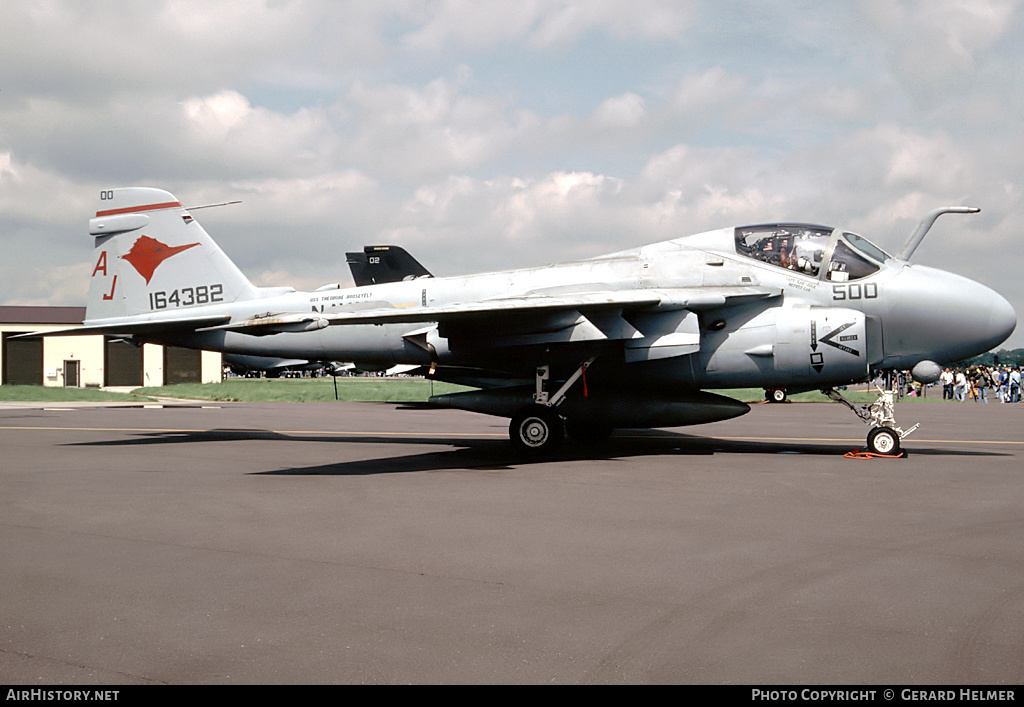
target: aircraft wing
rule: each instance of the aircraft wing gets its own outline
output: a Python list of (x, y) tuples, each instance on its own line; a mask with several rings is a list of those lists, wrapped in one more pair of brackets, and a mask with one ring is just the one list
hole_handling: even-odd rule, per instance
[(679, 310), (699, 311), (723, 306), (741, 299), (764, 299), (780, 295), (781, 289), (746, 286), (612, 291), (554, 295), (536, 294), (517, 297), (488, 299), (433, 306), (384, 306), (353, 311), (332, 311), (321, 313), (301, 313), (269, 314), (211, 327), (207, 330), (225, 330), (256, 335), (315, 329), (336, 325), (416, 323), (449, 323), (487, 319), (509, 314), (523, 318), (548, 312), (569, 311), (591, 311), (648, 308), (664, 311)]
[[(385, 306), (349, 311), (329, 311), (321, 313), (294, 313), (256, 317), (209, 328), (256, 335), (315, 330), (329, 326), (399, 324), (436, 325), (439, 335), (458, 345), (459, 341), (472, 342), (473, 348), (611, 340), (626, 340), (627, 360), (648, 360), (691, 353), (699, 348), (699, 329), (696, 312), (721, 307), (731, 303), (775, 297), (781, 294), (780, 289), (748, 286), (593, 291), (551, 294), (542, 293), (429, 306)], [(409, 333), (406, 338), (423, 335), (429, 328)]]

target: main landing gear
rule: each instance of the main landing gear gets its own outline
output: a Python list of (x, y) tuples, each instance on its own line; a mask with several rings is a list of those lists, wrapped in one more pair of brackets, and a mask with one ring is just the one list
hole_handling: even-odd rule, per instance
[(546, 365), (536, 369), (536, 389), (534, 395), (534, 403), (524, 406), (512, 417), (509, 429), (509, 436), (514, 445), (525, 451), (534, 452), (545, 452), (556, 448), (563, 440), (567, 425), (572, 436), (584, 438), (593, 433), (591, 429), (583, 427), (578, 421), (566, 423), (556, 409), (564, 400), (569, 389), (584, 375), (586, 370), (596, 359), (590, 358), (582, 364), (554, 395), (547, 393), (545, 386), (550, 374), (550, 367)]
[(879, 395), (875, 403), (857, 405), (848, 400), (834, 389), (834, 388), (821, 390), (824, 394), (833, 400), (841, 403), (853, 411), (862, 421), (872, 426), (867, 438), (867, 446), (869, 451), (876, 454), (892, 456), (899, 455), (901, 450), (901, 440), (916, 430), (921, 425), (917, 424), (905, 431), (896, 425), (894, 413), (896, 391), (878, 388)]

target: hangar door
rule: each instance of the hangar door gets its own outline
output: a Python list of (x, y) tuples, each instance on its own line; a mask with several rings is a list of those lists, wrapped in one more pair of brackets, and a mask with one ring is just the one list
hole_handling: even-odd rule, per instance
[(201, 383), (201, 351), (176, 347), (164, 346), (164, 385), (168, 385), (184, 383)]
[(107, 338), (104, 345), (104, 386), (124, 386), (139, 387), (143, 386), (143, 351), (141, 347), (135, 346), (122, 340)]
[(12, 339), (10, 334), (4, 334), (0, 354), (3, 358), (2, 383), (10, 385), (43, 385), (43, 339)]

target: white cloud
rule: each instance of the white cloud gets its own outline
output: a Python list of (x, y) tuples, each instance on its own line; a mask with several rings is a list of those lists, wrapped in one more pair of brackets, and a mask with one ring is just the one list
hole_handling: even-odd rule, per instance
[(629, 92), (622, 95), (606, 99), (594, 113), (593, 119), (598, 127), (623, 128), (629, 128), (638, 125), (643, 119), (646, 113), (644, 100), (635, 93)]
[(213, 168), (222, 174), (240, 176), (255, 173), (268, 176), (286, 174), (302, 175), (329, 169), (331, 165), (331, 151), (336, 148), (336, 132), (325, 110), (320, 108), (304, 108), (289, 114), (252, 106), (246, 98), (236, 91), (224, 90), (208, 96), (188, 98), (181, 103), (177, 139), (164, 148), (176, 153), (184, 160), (194, 160), (199, 156), (206, 170)]
[(0, 153), (0, 184), (5, 178), (5, 173), (7, 179), (18, 179), (18, 174), (13, 166), (11, 153), (9, 151), (5, 153)]
[(78, 262), (71, 265), (40, 264), (27, 267), (21, 266), (16, 267), (0, 266), (0, 301), (7, 305), (36, 306), (58, 305), (69, 306), (82, 306), (86, 301), (91, 266), (85, 262)]
[(948, 192), (965, 183), (964, 171), (970, 163), (969, 156), (962, 151), (947, 134), (922, 135), (890, 125), (883, 125), (875, 131), (875, 137), (880, 137), (890, 153), (890, 159), (884, 183), (887, 188), (895, 190), (923, 187), (941, 192)]
[(955, 100), (956, 93), (965, 89), (978, 65), (992, 60), (987, 54), (1019, 20), (1020, 0), (915, 0), (892, 3), (875, 1), (861, 4), (861, 11), (885, 38), (884, 53), (889, 59), (890, 68), (902, 87), (921, 104)]
[(86, 213), (91, 206), (94, 196), (98, 196), (99, 186), (93, 190), (90, 185), (83, 186), (57, 173), (45, 170), (19, 160), (10, 152), (0, 153), (0, 223), (5, 224), (6, 228), (0, 228), (0, 244), (12, 248), (20, 248), (26, 245), (23, 233), (38, 233), (34, 238), (59, 239), (62, 230), (74, 223), (75, 213)]
[(208, 138), (214, 140), (223, 139), (229, 131), (237, 126), (252, 113), (251, 108), (247, 99), (235, 91), (225, 90), (214, 95), (203, 98), (194, 97), (184, 101), (183, 106), (188, 119)]
[(805, 105), (812, 107), (825, 121), (848, 121), (869, 120), (873, 118), (871, 113), (872, 107), (880, 102), (874, 92), (859, 87), (839, 86), (833, 85), (825, 87), (815, 87), (808, 92)]
[(457, 45), (480, 49), (513, 42), (522, 42), (529, 48), (564, 47), (579, 40), (582, 35), (592, 30), (601, 30), (618, 37), (680, 40), (692, 23), (695, 13), (695, 3), (677, 0), (636, 0), (626, 3), (610, 0), (562, 0), (558, 3), (541, 0), (495, 0), (491, 2), (475, 2), (471, 0), (438, 0), (422, 3), (416, 15), (422, 24), (404, 35), (403, 42), (408, 47), (438, 51), (452, 43)]
[(716, 105), (735, 98), (743, 91), (746, 82), (740, 77), (730, 75), (727, 71), (720, 67), (714, 67), (703, 72), (690, 74), (682, 78), (677, 85), (672, 101), (675, 110), (679, 112), (688, 112), (701, 110), (708, 106)]
[(0, 34), (0, 80), (6, 91), (43, 91), (55, 95), (73, 95), (86, 102), (118, 91), (209, 92), (228, 86), (282, 79), (318, 86), (336, 85), (336, 76), (357, 67), (374, 67), (386, 52), (383, 31), (395, 12), (395, 3), (342, 0), (287, 0), (280, 2), (255, 2), (251, 0), (182, 0), (79, 2), (65, 0), (15, 1), (4, 3)]
[(437, 78), (422, 87), (391, 85), (370, 87), (357, 82), (338, 102), (334, 110), (345, 119), (337, 128), (347, 141), (339, 147), (338, 157), (360, 165), (365, 169), (400, 180), (474, 169), (486, 161), (501, 156), (518, 140), (538, 127), (538, 120), (532, 112), (515, 108), (505, 97), (467, 95), (460, 84)]

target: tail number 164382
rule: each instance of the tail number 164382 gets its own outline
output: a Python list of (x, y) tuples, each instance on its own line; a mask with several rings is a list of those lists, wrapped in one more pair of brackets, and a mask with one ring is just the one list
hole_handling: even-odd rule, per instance
[(156, 310), (174, 307), (184, 307), (209, 304), (223, 301), (223, 284), (213, 284), (194, 287), (188, 287), (170, 291), (157, 291), (149, 293), (150, 308)]

